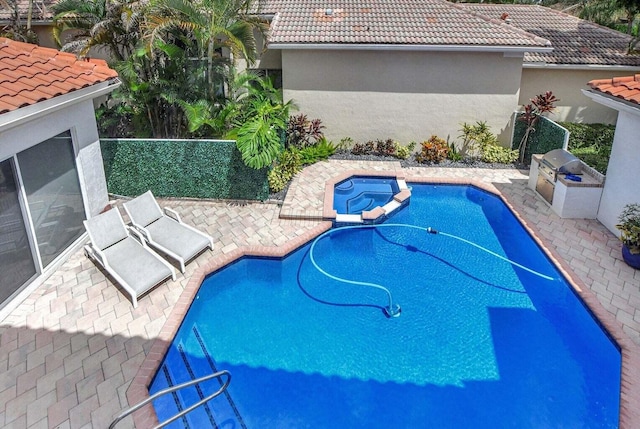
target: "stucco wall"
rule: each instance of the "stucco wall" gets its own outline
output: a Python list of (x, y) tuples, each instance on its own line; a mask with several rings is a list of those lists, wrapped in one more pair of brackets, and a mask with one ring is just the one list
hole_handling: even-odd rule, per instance
[(640, 108), (635, 112), (624, 111), (619, 112), (611, 156), (606, 174), (606, 180), (597, 218), (604, 225), (615, 234), (619, 236), (619, 232), (615, 227), (618, 217), (624, 206), (629, 203), (640, 203), (640, 192), (638, 188), (640, 181)]
[(427, 140), (431, 134), (456, 140), (462, 122), (486, 121), (505, 144), (510, 138), (509, 119), (518, 104), (522, 59), (518, 57), (505, 57), (500, 53), (362, 51), (308, 50), (282, 50), (282, 59), (284, 94), (286, 100), (293, 99), (299, 111), (311, 118), (320, 118), (326, 127), (325, 135), (336, 142), (347, 136), (359, 141), (382, 138), (394, 138), (403, 143)]
[(92, 100), (86, 101), (72, 105), (65, 109), (53, 112), (33, 122), (23, 124), (0, 132), (0, 160), (6, 159), (14, 154), (40, 143), (67, 130), (71, 130), (76, 154), (76, 163), (78, 167), (85, 204), (91, 215), (97, 214), (106, 206), (108, 199), (106, 184), (95, 117)]
[(581, 89), (587, 89), (587, 82), (596, 79), (602, 79), (630, 75), (630, 71), (584, 70), (575, 70), (544, 68), (523, 68), (522, 76), (519, 105), (527, 105), (532, 97), (550, 90), (561, 100), (556, 104), (557, 108), (549, 117), (555, 121), (565, 121), (583, 123), (599, 123), (616, 124), (617, 111), (602, 105), (582, 95)]

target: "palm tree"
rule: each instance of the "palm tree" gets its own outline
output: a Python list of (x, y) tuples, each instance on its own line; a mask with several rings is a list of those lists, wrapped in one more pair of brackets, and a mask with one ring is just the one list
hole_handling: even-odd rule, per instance
[[(107, 47), (112, 60), (123, 61), (132, 55), (141, 36), (140, 29), (140, 22), (144, 12), (144, 2), (139, 0), (61, 0), (51, 7), (55, 15), (53, 20), (54, 26), (53, 34), (54, 38), (64, 51), (73, 52), (80, 55), (87, 55), (92, 47)], [(62, 39), (62, 34), (70, 29), (71, 41), (64, 43)]]
[(265, 31), (265, 24), (257, 18), (248, 14), (252, 0), (156, 0), (151, 2), (147, 20), (145, 36), (148, 46), (152, 47), (157, 40), (182, 46), (196, 62), (206, 63), (205, 73), (207, 85), (207, 98), (211, 99), (215, 97), (221, 83), (220, 79), (229, 76), (220, 76), (216, 69), (221, 70), (226, 62), (222, 56), (222, 48), (231, 51), (232, 59), (244, 57), (250, 65), (255, 61), (257, 54), (254, 29)]

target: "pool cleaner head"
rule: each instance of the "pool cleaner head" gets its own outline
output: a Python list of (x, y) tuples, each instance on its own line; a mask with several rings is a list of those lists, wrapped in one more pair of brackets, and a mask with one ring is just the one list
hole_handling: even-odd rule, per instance
[(399, 304), (398, 304), (393, 305), (388, 307), (386, 307), (382, 310), (387, 318), (395, 318), (400, 316), (402, 310)]

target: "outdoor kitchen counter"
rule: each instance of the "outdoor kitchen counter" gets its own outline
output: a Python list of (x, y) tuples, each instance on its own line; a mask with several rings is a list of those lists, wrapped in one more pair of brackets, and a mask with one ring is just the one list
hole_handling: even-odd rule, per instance
[[(563, 218), (581, 218), (596, 219), (598, 208), (604, 185), (604, 176), (592, 168), (582, 162), (582, 172), (579, 176), (582, 180), (579, 182), (566, 179), (564, 174), (558, 174), (553, 193), (551, 208), (557, 215)], [(529, 187), (535, 191), (538, 174), (538, 165), (544, 155), (535, 153), (532, 157), (529, 182)]]
[(579, 176), (582, 180), (579, 182), (570, 180), (565, 178), (565, 175), (561, 174), (558, 175), (558, 182), (562, 183), (568, 187), (603, 187), (604, 185), (603, 181), (592, 176), (586, 172), (584, 172)]

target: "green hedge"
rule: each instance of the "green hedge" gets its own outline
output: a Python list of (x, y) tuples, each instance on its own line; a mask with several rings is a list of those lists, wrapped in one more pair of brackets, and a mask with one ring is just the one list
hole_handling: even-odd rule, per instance
[[(527, 148), (525, 152), (525, 163), (530, 164), (532, 154), (543, 154), (554, 149), (562, 148), (564, 144), (565, 134), (565, 130), (554, 122), (542, 116), (536, 126), (535, 131), (530, 133)], [(520, 112), (516, 117), (514, 128), (514, 132), (511, 149), (518, 149), (520, 142), (526, 131), (526, 123), (519, 119), (522, 115)]]
[(598, 123), (594, 124), (583, 124), (567, 122), (559, 122), (560, 125), (568, 129), (571, 133), (569, 143), (569, 149), (577, 149), (587, 147), (597, 147), (612, 146), (615, 133), (615, 125), (611, 125)]
[(150, 189), (157, 197), (183, 197), (202, 198), (264, 200), (268, 198), (269, 193), (267, 177), (268, 169), (254, 170), (244, 164), (234, 141), (194, 140), (150, 140), (128, 139), (103, 139), (101, 145), (109, 193), (127, 196), (136, 196)]
[(565, 122), (558, 123), (570, 131), (569, 150), (570, 152), (601, 173), (606, 174), (608, 164), (611, 152), (615, 131), (615, 125), (601, 124), (581, 124)]

